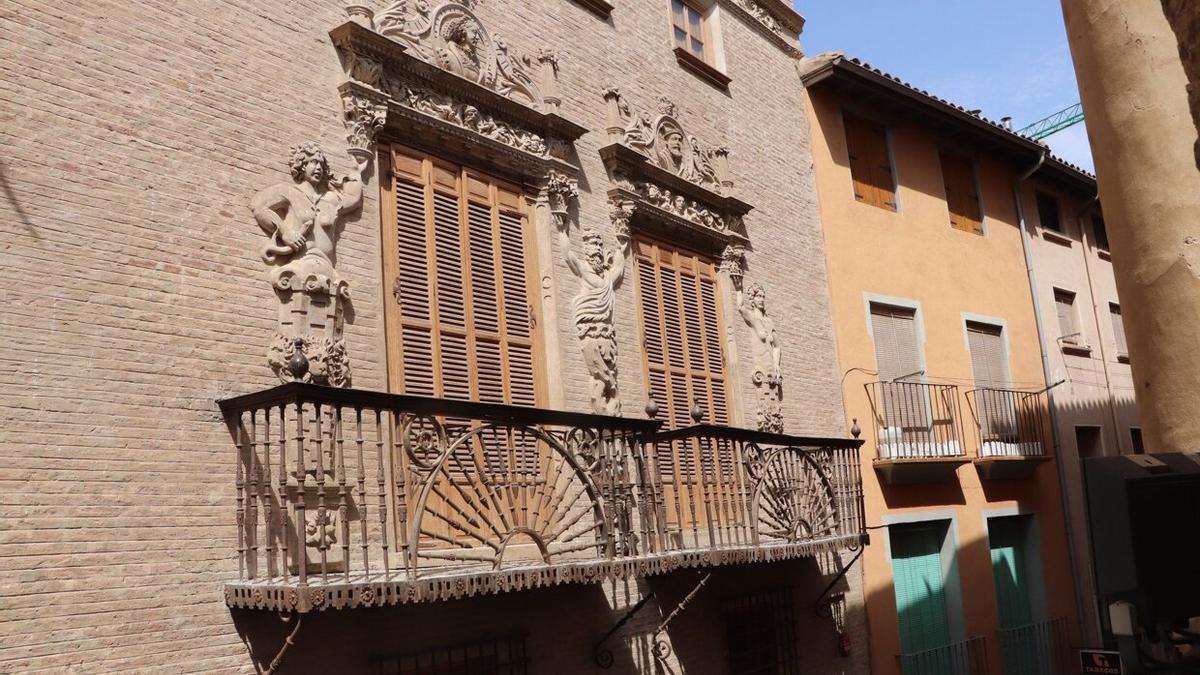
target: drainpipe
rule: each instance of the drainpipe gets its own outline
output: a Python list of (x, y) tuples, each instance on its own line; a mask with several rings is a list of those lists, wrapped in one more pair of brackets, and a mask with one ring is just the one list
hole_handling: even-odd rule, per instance
[[(1032, 247), (1024, 213), (1021, 191), (1022, 184), (1034, 175), (1044, 164), (1048, 153), (1047, 149), (1043, 149), (1036, 163), (1016, 179), (1013, 189), (1016, 211), (1032, 300), (1041, 356), (1044, 378), (1048, 385), (1052, 380), (1050, 360), (1042, 317), (1037, 281), (1032, 256)], [(1047, 391), (1054, 452), (1067, 537), (1069, 562), (1073, 570), (1078, 569), (1078, 562), (1076, 558), (1072, 512), (1063, 463), (1060, 456), (1061, 443), (1055, 410), (1053, 387)], [(1080, 575), (1072, 574), (1077, 615), (1080, 619), (1082, 632), (1082, 620), (1085, 614), (1084, 595)]]
[[(1108, 408), (1112, 421), (1117, 455), (1121, 454), (1121, 436), (1116, 409), (1116, 405), (1107, 358), (1106, 346), (1101, 339), (1099, 346), (1108, 404)], [(1101, 324), (1099, 307), (1096, 300), (1089, 259), (1089, 254), (1086, 243), (1081, 238), (1085, 271), (1087, 278), (1089, 294), (1092, 300), (1093, 314), (1098, 332), (1097, 338), (1100, 338), (1099, 331)], [(1076, 212), (1075, 219), (1080, 229), (1081, 235), (1085, 231), (1082, 219), (1083, 215), (1099, 202), (1099, 196), (1098, 192)]]

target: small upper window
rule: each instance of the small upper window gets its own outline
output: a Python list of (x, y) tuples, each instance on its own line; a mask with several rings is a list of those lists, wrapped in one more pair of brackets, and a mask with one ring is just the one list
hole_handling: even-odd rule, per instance
[(1128, 349), (1126, 336), (1120, 306), (1115, 303), (1109, 303), (1110, 312), (1110, 316), (1114, 333), (1114, 340), (1117, 352), (1117, 356), (1119, 360), (1128, 360)]
[(982, 235), (983, 231), (981, 206), (977, 186), (977, 180), (974, 162), (970, 158), (951, 153), (941, 152), (940, 156), (942, 172), (951, 228)]
[(1063, 233), (1060, 217), (1060, 209), (1058, 199), (1046, 193), (1038, 192), (1036, 196), (1039, 220), (1043, 229), (1049, 230), (1058, 233)]
[(888, 145), (886, 128), (880, 124), (845, 113), (844, 117), (848, 154), (855, 200), (892, 211), (897, 211), (896, 190)]
[(1069, 291), (1055, 288), (1054, 295), (1060, 329), (1060, 341), (1066, 345), (1079, 347), (1084, 344), (1075, 305), (1076, 293)]
[(1097, 247), (1103, 251), (1111, 251), (1103, 215), (1097, 214), (1093, 214), (1092, 219), (1093, 231)]
[(711, 49), (709, 45), (706, 13), (694, 4), (683, 0), (672, 0), (672, 17), (674, 40), (676, 46), (684, 50), (693, 56), (711, 65)]

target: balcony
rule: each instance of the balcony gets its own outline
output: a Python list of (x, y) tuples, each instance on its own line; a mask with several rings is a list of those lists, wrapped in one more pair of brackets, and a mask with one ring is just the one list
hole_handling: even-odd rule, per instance
[(234, 607), (303, 612), (326, 609), (431, 601), (562, 584), (651, 575), (688, 567), (781, 560), (861, 545), (865, 534), (857, 440), (797, 437), (706, 425), (661, 432), (659, 422), (291, 383), (219, 402), (237, 449), (235, 482), (239, 577), (225, 585), (226, 603)]
[(889, 485), (929, 483), (953, 480), (959, 467), (969, 462), (963, 443), (958, 390), (957, 386), (903, 381), (882, 381), (865, 384), (876, 428), (877, 451), (873, 466), (883, 482)]
[(902, 654), (897, 657), (902, 675), (988, 675), (989, 668), (985, 637), (973, 637), (964, 641), (953, 643), (945, 646), (911, 653)]
[(978, 437), (978, 451), (973, 462), (983, 480), (1006, 480), (1029, 478), (1039, 465), (1049, 460), (1045, 447), (1049, 416), (1048, 401), (1045, 391), (1031, 392), (992, 388), (977, 388), (966, 393), (969, 405), (975, 418)]
[(1077, 664), (1072, 663), (1073, 650), (1070, 645), (1066, 617), (1049, 620), (997, 631), (1005, 675), (1065, 675), (1076, 672)]

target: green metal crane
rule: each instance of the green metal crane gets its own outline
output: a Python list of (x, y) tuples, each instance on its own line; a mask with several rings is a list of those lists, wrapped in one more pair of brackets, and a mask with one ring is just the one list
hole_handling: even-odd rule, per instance
[(1035, 140), (1040, 140), (1085, 120), (1080, 102), (1033, 123), (1019, 130), (1020, 134), (1030, 137)]

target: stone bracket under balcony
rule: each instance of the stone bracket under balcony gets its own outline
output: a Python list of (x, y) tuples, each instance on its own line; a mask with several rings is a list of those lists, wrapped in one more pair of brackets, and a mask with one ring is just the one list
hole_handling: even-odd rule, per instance
[(954, 481), (959, 467), (971, 462), (966, 456), (951, 456), (949, 457), (924, 457), (889, 459), (877, 459), (873, 461), (873, 467), (883, 483), (887, 485), (903, 485), (936, 483)]
[(705, 425), (665, 432), (653, 421), (291, 383), (219, 402), (236, 447), (235, 502), (239, 575), (224, 586), (226, 603), (233, 607), (305, 612), (325, 609), (432, 601), (540, 587), (654, 575), (682, 568), (776, 561), (862, 546), (865, 534), (857, 440), (791, 436)]

